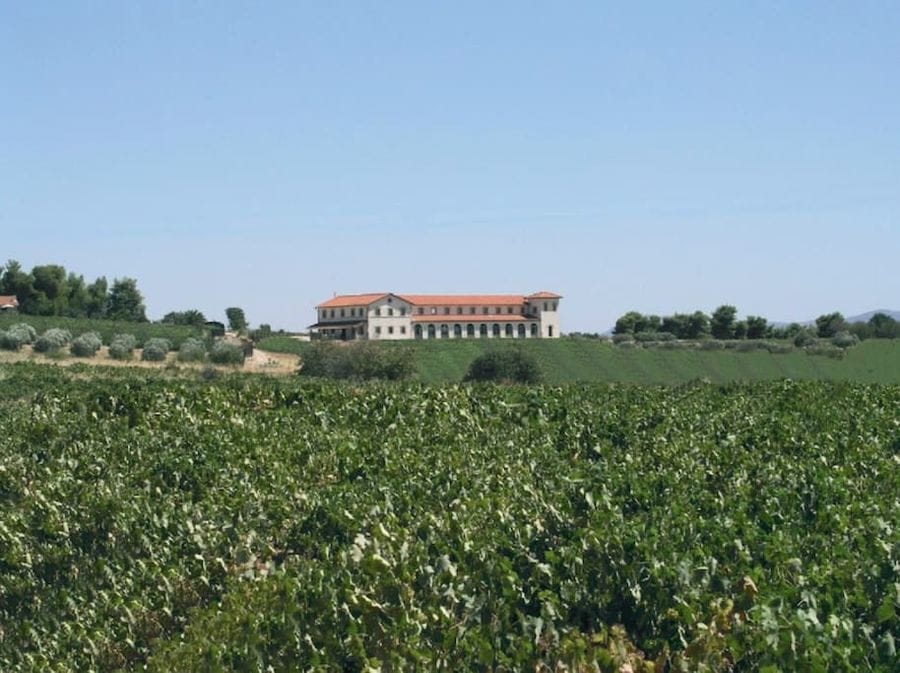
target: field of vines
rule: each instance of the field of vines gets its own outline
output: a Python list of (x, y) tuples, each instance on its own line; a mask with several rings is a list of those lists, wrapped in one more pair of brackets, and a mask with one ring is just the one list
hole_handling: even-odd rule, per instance
[(722, 386), (698, 383), (678, 387), (570, 386), (353, 385), (231, 376), (208, 382), (144, 371), (72, 371), (33, 365), (0, 367), (0, 671), (632, 671), (896, 671), (900, 619), (900, 386), (788, 381)]

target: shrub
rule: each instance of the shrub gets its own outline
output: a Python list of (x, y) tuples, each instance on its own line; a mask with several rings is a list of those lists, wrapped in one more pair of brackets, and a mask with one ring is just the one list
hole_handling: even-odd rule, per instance
[(165, 360), (170, 347), (168, 340), (160, 338), (151, 338), (145, 342), (142, 352), (141, 359), (147, 361), (161, 361)]
[(102, 344), (100, 335), (95, 332), (86, 332), (75, 339), (72, 343), (70, 349), (71, 354), (78, 357), (93, 357), (100, 348)]
[(112, 339), (108, 350), (110, 359), (125, 360), (132, 358), (134, 348), (136, 347), (136, 338), (130, 334), (117, 334)]
[(349, 344), (342, 344), (326, 341), (317, 341), (302, 353), (300, 375), (342, 379), (368, 380), (372, 379), (401, 380), (410, 378), (415, 370), (412, 350), (388, 345), (381, 346), (364, 342)]
[(721, 350), (725, 348), (725, 343), (719, 340), (714, 340), (710, 339), (701, 341), (699, 345), (700, 349), (704, 351)]
[(630, 333), (623, 334), (615, 334), (611, 337), (614, 344), (632, 343), (634, 340), (634, 335)]
[(214, 343), (210, 353), (210, 360), (215, 363), (220, 364), (241, 365), (244, 361), (244, 351), (241, 345), (223, 340), (219, 340)]
[(812, 330), (808, 329), (803, 329), (794, 336), (793, 342), (796, 347), (805, 347), (816, 344), (817, 340), (816, 333)]
[(466, 381), (487, 381), (521, 383), (537, 383), (540, 379), (540, 371), (536, 361), (532, 356), (517, 348), (518, 349), (501, 349), (488, 351), (479, 356), (472, 362), (464, 379)]
[(18, 351), (22, 344), (17, 335), (11, 331), (0, 331), (0, 350)]
[(667, 332), (639, 332), (633, 335), (636, 342), (652, 342), (671, 341), (677, 339), (674, 334)]
[(37, 337), (37, 332), (33, 327), (25, 323), (17, 323), (10, 326), (6, 333), (14, 335), (20, 344), (33, 344)]
[(70, 343), (72, 338), (70, 331), (57, 328), (52, 328), (47, 330), (39, 337), (34, 341), (34, 350), (43, 353), (55, 353)]
[(846, 331), (841, 331), (834, 335), (831, 340), (831, 344), (839, 348), (844, 349), (849, 348), (858, 344), (860, 339), (857, 336)]
[(205, 360), (206, 356), (206, 347), (203, 341), (196, 338), (188, 338), (182, 343), (177, 356), (179, 361), (186, 362), (201, 362)]

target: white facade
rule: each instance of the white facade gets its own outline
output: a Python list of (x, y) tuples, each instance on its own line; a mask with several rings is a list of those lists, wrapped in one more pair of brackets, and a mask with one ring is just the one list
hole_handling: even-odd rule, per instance
[(556, 338), (560, 337), (559, 303), (561, 296), (547, 291), (529, 295), (399, 295), (391, 293), (379, 293), (355, 295), (339, 295), (317, 306), (318, 321), (309, 328), (320, 337), (344, 340), (366, 339), (375, 340), (495, 338)]

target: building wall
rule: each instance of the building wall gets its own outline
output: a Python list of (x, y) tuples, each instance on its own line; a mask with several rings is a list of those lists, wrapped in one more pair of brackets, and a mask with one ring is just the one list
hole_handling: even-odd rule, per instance
[(372, 340), (399, 340), (412, 338), (411, 311), (411, 306), (395, 297), (389, 295), (372, 304), (368, 308), (367, 321), (367, 337)]

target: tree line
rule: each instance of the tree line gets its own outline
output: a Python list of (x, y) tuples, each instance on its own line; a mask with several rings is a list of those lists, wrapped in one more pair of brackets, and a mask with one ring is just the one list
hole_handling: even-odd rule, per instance
[(83, 275), (67, 271), (62, 265), (54, 264), (35, 265), (29, 273), (15, 260), (10, 260), (0, 267), (0, 295), (11, 295), (17, 298), (19, 312), (26, 315), (55, 316), (78, 318), (123, 320), (137, 322), (147, 322), (146, 311), (143, 298), (135, 279), (126, 277), (113, 280), (111, 287), (105, 276), (98, 277), (92, 283), (87, 283)]
[(876, 313), (866, 322), (848, 323), (840, 312), (824, 314), (816, 318), (814, 326), (804, 326), (798, 323), (777, 327), (763, 317), (751, 315), (737, 321), (737, 308), (732, 305), (721, 305), (710, 316), (699, 310), (692, 313), (676, 313), (668, 316), (646, 315), (636, 311), (628, 311), (616, 321), (613, 334), (619, 336), (648, 337), (657, 338), (664, 337), (687, 340), (708, 339), (730, 340), (737, 339), (780, 339), (833, 338), (845, 332), (861, 340), (871, 338), (900, 338), (900, 323), (886, 313)]

